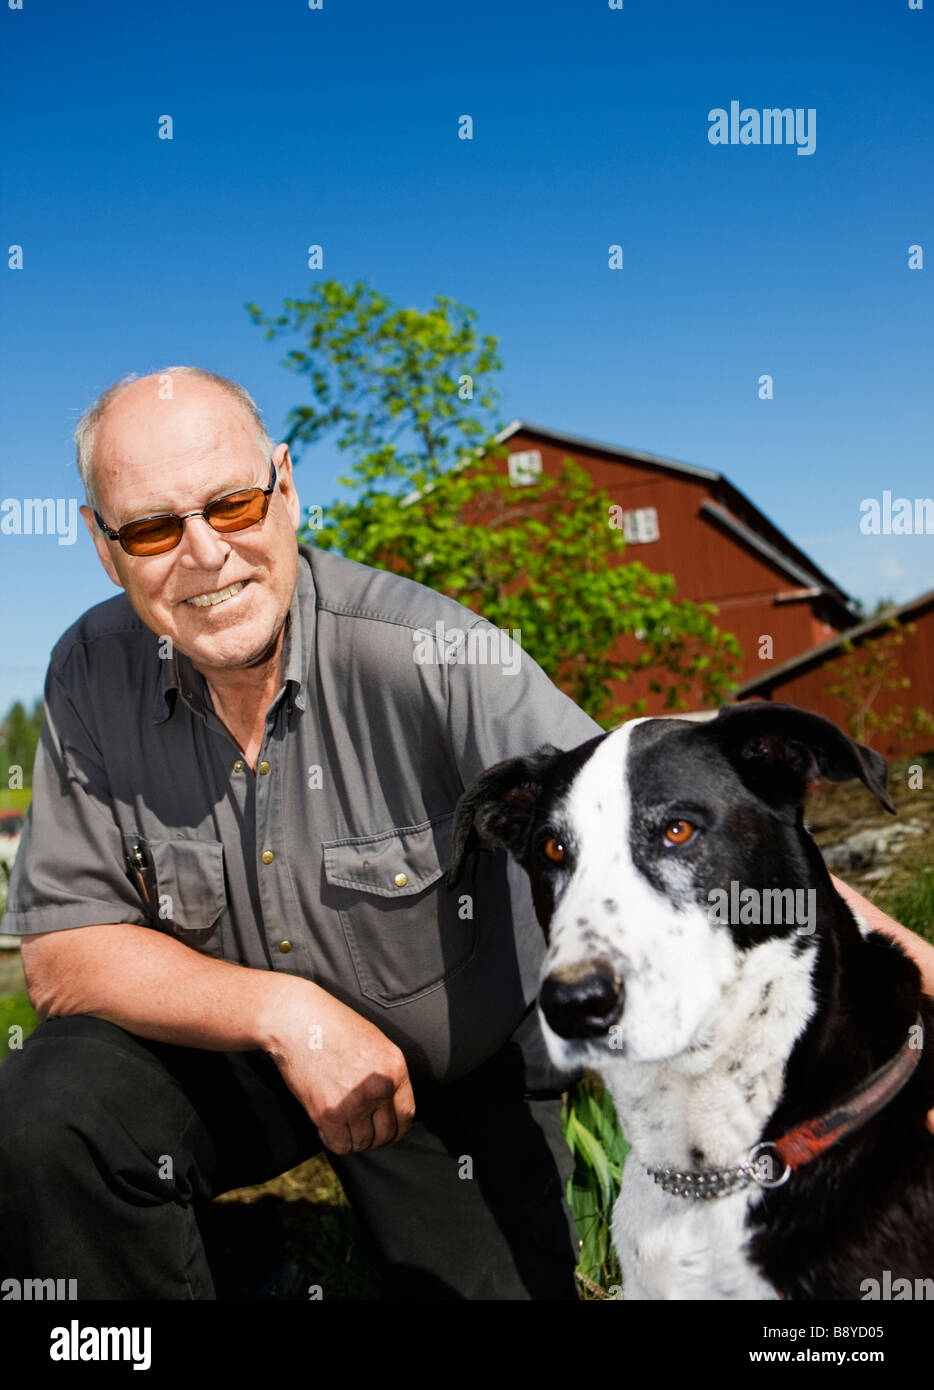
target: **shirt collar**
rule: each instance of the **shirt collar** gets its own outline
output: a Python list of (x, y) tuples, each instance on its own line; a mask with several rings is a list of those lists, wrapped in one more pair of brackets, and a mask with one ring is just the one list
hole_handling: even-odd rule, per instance
[(173, 650), (172, 656), (159, 660), (155, 694), (152, 710), (152, 723), (162, 723), (172, 715), (180, 694), (190, 709), (204, 717), (206, 709), (204, 678), (184, 655)]
[(286, 625), (282, 657), (283, 689), (288, 688), (294, 704), (300, 709), (305, 710), (307, 698), (307, 686), (311, 665), (316, 615), (316, 593), (311, 567), (311, 558), (307, 547), (299, 545), (298, 577)]
[[(287, 690), (296, 706), (303, 711), (306, 705), (306, 690), (312, 655), (316, 609), (316, 594), (308, 548), (299, 545), (298, 577), (285, 625), (282, 656), (283, 683), (278, 698)], [(159, 661), (152, 711), (152, 723), (162, 723), (172, 715), (180, 692), (188, 707), (203, 717), (207, 708), (203, 678), (186, 656), (173, 650), (173, 655)]]

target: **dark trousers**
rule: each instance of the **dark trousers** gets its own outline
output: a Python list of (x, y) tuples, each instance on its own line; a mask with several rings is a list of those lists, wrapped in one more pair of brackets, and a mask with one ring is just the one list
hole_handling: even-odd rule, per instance
[[(47, 1020), (0, 1066), (0, 1278), (76, 1278), (78, 1299), (214, 1299), (214, 1284), (197, 1218), (202, 1204), (233, 1188), (266, 1181), (322, 1150), (315, 1127), (268, 1057), (260, 1052), (218, 1053), (147, 1041), (99, 1019), (79, 1016)], [(525, 1098), (522, 1055), (512, 1043), (470, 1076), (448, 1087), (415, 1084), (417, 1118), (405, 1140), (391, 1147), (344, 1157), (328, 1155), (361, 1224), (383, 1294), (388, 1298), (575, 1299), (575, 1248), (563, 1195), (572, 1162), (560, 1131), (560, 1101)]]

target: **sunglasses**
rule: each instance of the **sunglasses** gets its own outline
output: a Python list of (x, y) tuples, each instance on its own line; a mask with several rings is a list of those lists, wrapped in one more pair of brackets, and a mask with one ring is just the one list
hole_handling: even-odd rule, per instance
[(176, 547), (181, 541), (185, 522), (193, 516), (202, 516), (216, 532), (225, 533), (240, 531), (262, 520), (267, 513), (269, 498), (276, 486), (277, 474), (274, 464), (270, 461), (272, 472), (270, 485), (265, 489), (257, 487), (236, 491), (214, 500), (203, 509), (180, 516), (176, 514), (162, 514), (143, 518), (128, 523), (118, 530), (110, 529), (95, 510), (94, 515), (99, 527), (109, 539), (119, 541), (124, 551), (133, 556), (149, 556), (166, 552)]

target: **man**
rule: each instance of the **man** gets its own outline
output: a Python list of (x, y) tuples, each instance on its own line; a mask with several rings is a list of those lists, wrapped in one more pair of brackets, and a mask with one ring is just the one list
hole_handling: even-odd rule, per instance
[(196, 1221), (200, 1204), (228, 1188), (273, 1177), (324, 1146), (358, 1214), (389, 1297), (574, 1298), (573, 1252), (561, 1199), (568, 1164), (557, 1117), (562, 1078), (548, 1068), (532, 1009), (543, 948), (523, 876), (499, 856), (476, 855), (455, 894), (443, 886), (454, 806), (462, 789), (489, 764), (547, 742), (573, 747), (598, 728), (480, 618), (427, 588), (295, 543), (300, 514), (287, 446), (272, 447), (250, 398), (233, 384), (192, 369), (173, 369), (109, 390), (78, 426), (79, 461), (89, 500), (82, 510), (104, 568), (126, 594), (90, 611), (55, 646), (47, 683), (47, 719), (35, 771), (32, 812), (11, 886), (5, 931), (20, 932), (31, 999), (44, 1022), (0, 1071), (0, 1222), (11, 1275), (77, 1278), (79, 1298), (212, 1298), (215, 1292)]
[(10, 892), (5, 930), (21, 933), (29, 994), (44, 1023), (1, 1070), (0, 1227), (12, 1274), (77, 1278), (80, 1298), (214, 1296), (197, 1225), (197, 1205), (225, 1189), (274, 1176), (325, 1145), (369, 1237), (389, 1293), (473, 1297), (574, 1297), (573, 1249), (561, 1201), (567, 1164), (555, 1100), (564, 1079), (549, 1071), (532, 1011), (543, 947), (522, 874), (483, 854), (454, 894), (444, 886), (453, 810), (463, 787), (492, 762), (550, 739), (573, 745), (597, 728), (518, 651), (481, 620), (454, 602), (401, 578), (295, 545), (300, 513), (287, 446), (271, 446), (250, 399), (230, 383), (182, 368), (116, 387), (85, 418), (76, 434), (89, 503), (82, 510), (105, 570), (126, 595), (90, 610), (54, 648), (47, 684), (47, 721), (34, 775), (33, 805)]

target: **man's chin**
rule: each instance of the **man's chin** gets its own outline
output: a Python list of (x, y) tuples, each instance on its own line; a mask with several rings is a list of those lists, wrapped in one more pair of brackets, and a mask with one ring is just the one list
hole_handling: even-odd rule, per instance
[(176, 642), (177, 649), (188, 657), (195, 669), (207, 677), (220, 672), (245, 671), (261, 668), (279, 655), (284, 622), (270, 635), (257, 642), (251, 631), (232, 626), (230, 630), (210, 634), (206, 633)]
[(259, 647), (223, 641), (219, 639), (201, 641), (186, 653), (194, 667), (206, 676), (225, 671), (254, 670), (267, 664), (278, 655), (278, 642), (276, 637)]

